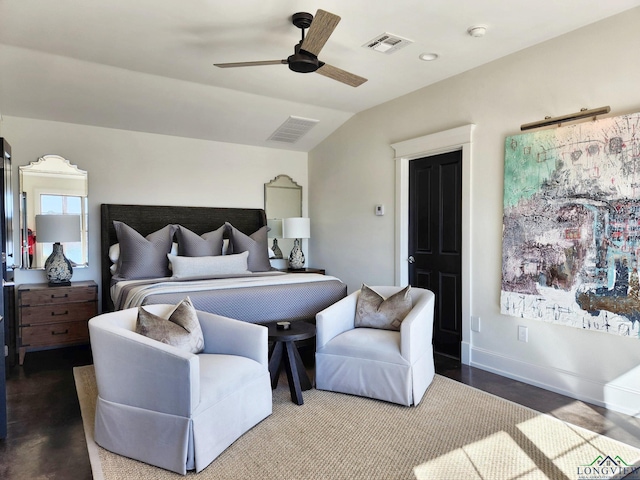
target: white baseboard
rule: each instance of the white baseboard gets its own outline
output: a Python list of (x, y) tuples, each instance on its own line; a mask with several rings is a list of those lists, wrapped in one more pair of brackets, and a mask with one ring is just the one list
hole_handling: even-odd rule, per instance
[(461, 342), (461, 363), (466, 365), (470, 365), (471, 357), (471, 346), (469, 342), (463, 342), (465, 341)]
[[(487, 350), (471, 347), (469, 365), (487, 371), (564, 395), (573, 398), (600, 406), (632, 416), (640, 418), (640, 382), (624, 382), (626, 384), (604, 383), (590, 379), (562, 369), (531, 364), (512, 357), (501, 355)], [(638, 385), (635, 388), (629, 385)]]

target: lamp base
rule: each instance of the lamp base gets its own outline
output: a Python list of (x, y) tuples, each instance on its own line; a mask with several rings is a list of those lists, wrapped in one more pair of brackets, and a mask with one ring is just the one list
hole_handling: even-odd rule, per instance
[(71, 286), (71, 281), (66, 281), (54, 282), (50, 281), (49, 283), (48, 281), (48, 286), (51, 287), (67, 286)]
[(273, 244), (271, 248), (274, 254), (273, 258), (278, 259), (283, 259), (283, 255), (281, 250), (278, 245), (277, 240), (275, 237), (273, 240)]
[(289, 269), (299, 270), (304, 268), (305, 262), (305, 258), (301, 248), (299, 239), (294, 239), (294, 245), (291, 251), (289, 258)]
[(50, 286), (69, 286), (73, 271), (70, 261), (64, 256), (63, 247), (60, 243), (54, 243), (52, 253), (45, 262), (44, 269)]

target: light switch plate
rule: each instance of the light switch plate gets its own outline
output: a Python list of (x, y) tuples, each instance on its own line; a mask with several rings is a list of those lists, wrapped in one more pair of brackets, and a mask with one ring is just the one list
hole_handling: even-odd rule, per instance
[(518, 325), (518, 341), (524, 342), (528, 342), (528, 327), (520, 325), (519, 327)]
[(471, 316), (471, 330), (475, 332), (480, 332), (480, 317), (476, 316)]

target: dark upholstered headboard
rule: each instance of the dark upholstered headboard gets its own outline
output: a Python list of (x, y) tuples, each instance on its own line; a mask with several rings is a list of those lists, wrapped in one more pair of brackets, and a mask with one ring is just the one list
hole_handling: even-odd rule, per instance
[(104, 312), (113, 310), (113, 305), (109, 294), (111, 278), (111, 274), (109, 270), (111, 263), (108, 256), (110, 246), (118, 242), (113, 222), (115, 220), (123, 222), (145, 236), (160, 229), (169, 224), (179, 224), (200, 235), (218, 228), (226, 222), (230, 223), (236, 228), (246, 234), (250, 234), (267, 224), (264, 209), (200, 207), (175, 206), (101, 204), (101, 267), (102, 289), (102, 308)]

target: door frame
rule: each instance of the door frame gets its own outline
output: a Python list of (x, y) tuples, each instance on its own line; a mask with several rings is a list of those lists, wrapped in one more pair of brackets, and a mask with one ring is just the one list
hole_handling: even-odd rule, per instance
[(470, 365), (471, 345), (470, 315), (471, 309), (471, 233), (472, 229), (471, 208), (471, 184), (472, 138), (475, 124), (468, 124), (463, 126), (392, 144), (390, 145), (395, 151), (396, 177), (395, 226), (395, 283), (399, 286), (409, 285), (408, 251), (409, 231), (408, 225), (409, 211), (409, 161), (458, 150), (462, 150), (462, 253), (462, 268), (461, 272), (462, 288), (462, 326), (461, 363)]

